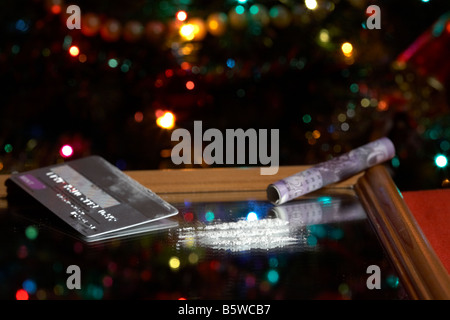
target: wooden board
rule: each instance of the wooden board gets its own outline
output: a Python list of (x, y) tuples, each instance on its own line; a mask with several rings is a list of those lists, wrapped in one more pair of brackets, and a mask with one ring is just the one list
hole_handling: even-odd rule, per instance
[[(125, 171), (126, 174), (159, 195), (164, 199), (168, 201), (173, 201), (178, 198), (176, 194), (181, 194), (192, 193), (191, 197), (193, 201), (204, 201), (206, 196), (211, 201), (233, 201), (243, 197), (240, 192), (244, 192), (247, 198), (249, 191), (256, 199), (261, 200), (265, 199), (265, 190), (269, 184), (309, 168), (309, 166), (282, 166), (276, 175), (260, 175), (260, 169), (256, 167), (248, 168), (215, 168), (159, 170)], [(331, 185), (332, 188), (348, 188), (354, 185), (360, 175), (357, 175), (347, 180), (337, 184)], [(6, 198), (6, 189), (4, 183), (10, 175), (0, 175), (0, 199)], [(5, 206), (5, 202), (0, 200), (0, 207)], [(212, 193), (207, 195), (202, 193)]]

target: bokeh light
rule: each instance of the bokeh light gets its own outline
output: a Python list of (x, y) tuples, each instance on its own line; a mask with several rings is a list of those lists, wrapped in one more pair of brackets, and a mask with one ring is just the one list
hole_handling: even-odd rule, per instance
[(186, 84), (186, 88), (189, 90), (193, 90), (195, 87), (195, 83), (192, 81), (187, 81)]
[(163, 115), (159, 115), (157, 114), (161, 114), (157, 112), (156, 116), (157, 116), (156, 122), (159, 127), (166, 129), (171, 129), (174, 127), (175, 123), (175, 115), (172, 113), (168, 111), (167, 111), (162, 114)]
[(270, 283), (274, 284), (278, 282), (279, 278), (279, 274), (276, 270), (272, 269), (267, 274), (267, 278)]
[(330, 39), (329, 33), (327, 29), (322, 29), (319, 34), (319, 40), (322, 42), (327, 43), (331, 40)]
[(78, 60), (82, 63), (86, 62), (87, 60), (87, 56), (84, 54), (80, 54), (78, 58)]
[(191, 212), (187, 212), (185, 213), (184, 213), (183, 217), (186, 222), (190, 222), (193, 221), (194, 217), (194, 214)]
[(305, 6), (309, 9), (311, 10), (315, 10), (318, 6), (318, 4), (316, 0), (305, 0)]
[(230, 58), (228, 58), (226, 63), (227, 67), (232, 68), (234, 68), (236, 63), (234, 59)]
[(143, 121), (144, 116), (142, 112), (141, 111), (137, 111), (134, 115), (134, 118), (137, 123), (139, 123)]
[(71, 56), (75, 57), (79, 55), (80, 51), (78, 47), (76, 46), (72, 46), (69, 48), (69, 52)]
[(353, 54), (353, 46), (350, 42), (346, 42), (342, 44), (341, 49), (343, 54), (347, 57), (351, 57)]
[(181, 27), (179, 31), (180, 36), (184, 38), (185, 40), (190, 41), (194, 39), (195, 35), (195, 26), (192, 24), (186, 24), (182, 26)]
[(119, 63), (118, 63), (117, 59), (112, 59), (114, 58), (108, 60), (108, 66), (111, 68), (115, 68), (117, 67)]
[(180, 262), (179, 258), (177, 257), (171, 257), (169, 260), (169, 266), (170, 268), (175, 270), (179, 268), (181, 263)]
[(31, 225), (32, 226), (29, 226), (25, 229), (25, 233), (26, 237), (30, 240), (35, 240), (37, 238), (38, 234), (39, 233), (37, 228), (36, 227)]
[(11, 144), (6, 144), (4, 147), (5, 152), (8, 153), (12, 152), (13, 148)]
[(235, 11), (237, 14), (242, 15), (245, 11), (245, 7), (241, 5), (239, 5), (235, 7)]
[(254, 221), (258, 220), (258, 215), (254, 212), (249, 212), (247, 215), (246, 220), (249, 221)]
[(65, 158), (71, 157), (73, 154), (73, 149), (70, 145), (66, 144), (67, 145), (63, 145), (60, 149), (60, 155)]
[(199, 256), (195, 253), (193, 252), (189, 254), (188, 259), (191, 264), (196, 264), (199, 260)]
[(28, 279), (24, 281), (22, 285), (23, 289), (26, 290), (27, 293), (32, 294), (36, 293), (37, 287), (36, 282), (30, 279)]
[(435, 158), (435, 163), (437, 167), (441, 168), (445, 168), (448, 164), (448, 160), (446, 156), (444, 155), (437, 155)]
[(215, 216), (213, 212), (212, 211), (208, 211), (207, 213), (206, 211), (205, 218), (208, 222), (209, 222), (213, 220), (214, 220)]
[(187, 18), (187, 13), (185, 11), (181, 10), (177, 12), (176, 17), (178, 21), (185, 21)]
[(16, 295), (16, 300), (28, 300), (29, 298), (29, 296), (26, 290), (22, 289), (18, 289), (20, 290), (17, 290)]
[(52, 4), (50, 11), (54, 14), (60, 14), (61, 12), (61, 6), (56, 4), (54, 4), (53, 6)]
[(306, 123), (310, 123), (312, 121), (312, 117), (308, 114), (305, 114), (302, 118), (303, 122)]

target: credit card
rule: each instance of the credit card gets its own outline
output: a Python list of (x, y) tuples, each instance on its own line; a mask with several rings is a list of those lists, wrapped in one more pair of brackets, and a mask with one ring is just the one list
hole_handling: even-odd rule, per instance
[(178, 210), (151, 191), (99, 156), (87, 157), (21, 173), (13, 174), (9, 179), (45, 206), (79, 233), (88, 242), (143, 232), (147, 230), (158, 230), (164, 227), (173, 227), (174, 223), (167, 218), (178, 214)]

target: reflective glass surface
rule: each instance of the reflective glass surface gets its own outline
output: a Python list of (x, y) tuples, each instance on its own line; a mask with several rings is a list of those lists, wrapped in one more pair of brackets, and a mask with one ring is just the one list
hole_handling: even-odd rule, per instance
[[(28, 299), (286, 299), (408, 299), (393, 266), (384, 251), (364, 210), (354, 192), (349, 189), (345, 191), (331, 191), (276, 207), (243, 192), (239, 201), (209, 201), (206, 194), (203, 201), (192, 201), (192, 195), (181, 196), (173, 205), (178, 208), (180, 214), (160, 225), (159, 230), (143, 231), (136, 235), (88, 243), (70, 234), (67, 229), (45, 209), (36, 204), (9, 205), (0, 210), (0, 237), (2, 244), (0, 255), (0, 299), (14, 299), (25, 289)], [(68, 289), (68, 283), (75, 280), (67, 270), (72, 264), (80, 267), (80, 289)], [(369, 266), (376, 266), (378, 273)], [(379, 284), (381, 289), (372, 287)]]

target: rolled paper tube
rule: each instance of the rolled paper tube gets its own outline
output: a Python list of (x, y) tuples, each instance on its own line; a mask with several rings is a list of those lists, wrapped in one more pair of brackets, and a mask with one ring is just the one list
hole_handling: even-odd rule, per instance
[(395, 147), (390, 139), (384, 137), (357, 148), (349, 152), (325, 162), (320, 163), (304, 171), (300, 172), (269, 185), (267, 189), (267, 197), (270, 202), (276, 205), (279, 205), (301, 196), (319, 189), (330, 184), (344, 180), (368, 168), (384, 162), (394, 157), (395, 153)]

